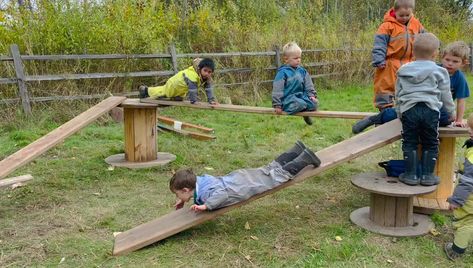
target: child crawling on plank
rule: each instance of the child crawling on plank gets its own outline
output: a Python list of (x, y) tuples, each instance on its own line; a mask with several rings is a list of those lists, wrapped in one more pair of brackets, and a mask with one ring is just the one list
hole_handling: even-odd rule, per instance
[(175, 205), (176, 209), (182, 208), (184, 204), (193, 198), (192, 210), (197, 211), (213, 210), (235, 204), (248, 199), (253, 196), (271, 189), (290, 180), (306, 166), (311, 165), (318, 167), (321, 162), (317, 156), (301, 142), (297, 141), (293, 147), (279, 156), (269, 164), (258, 168), (240, 169), (232, 172), (224, 176), (216, 177), (206, 174), (197, 177), (190, 169), (182, 169), (177, 171), (170, 180), (170, 190), (175, 194), (178, 199)]

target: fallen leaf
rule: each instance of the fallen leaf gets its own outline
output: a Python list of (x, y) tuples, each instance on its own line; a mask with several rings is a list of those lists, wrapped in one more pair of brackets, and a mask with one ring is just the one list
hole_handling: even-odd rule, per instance
[(250, 226), (248, 222), (246, 222), (244, 227), (246, 230), (250, 230)]
[(438, 231), (434, 228), (432, 228), (431, 230), (430, 228), (430, 233), (434, 236), (436, 236), (440, 235), (440, 232)]
[(251, 261), (251, 256), (250, 255), (246, 255), (245, 258), (246, 260)]
[(113, 232), (113, 236), (115, 237), (119, 234), (123, 232)]
[(100, 196), (102, 194), (98, 192), (94, 193), (93, 194), (93, 195), (98, 196)]
[(389, 263), (393, 263), (393, 260), (389, 259), (387, 259), (388, 264)]
[(66, 258), (64, 257), (62, 257), (59, 263), (60, 264), (64, 262)]
[(298, 209), (301, 207), (298, 205), (297, 204), (295, 208)]
[(24, 184), (20, 182), (21, 183), (16, 183), (12, 185), (11, 184), (11, 189), (14, 189), (24, 186)]
[(338, 236), (336, 236), (335, 239), (337, 241), (342, 241), (343, 240), (342, 237)]
[(210, 167), (204, 167), (205, 170), (214, 170), (214, 168)]
[(259, 238), (255, 236), (250, 236), (251, 239), (255, 240), (259, 240)]
[(109, 166), (107, 170), (109, 171), (113, 171), (114, 170), (114, 166)]

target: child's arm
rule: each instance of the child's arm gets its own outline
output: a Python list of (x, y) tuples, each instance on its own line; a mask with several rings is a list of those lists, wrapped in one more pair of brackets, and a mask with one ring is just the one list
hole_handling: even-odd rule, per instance
[(387, 23), (382, 23), (384, 24), (381, 24), (375, 36), (374, 43), (372, 51), (372, 65), (373, 67), (384, 68), (386, 63), (387, 48), (390, 40), (390, 35), (392, 31)]
[(452, 196), (447, 199), (448, 202), (453, 205), (453, 208), (458, 207), (460, 207), (464, 205), (466, 201), (473, 192), (473, 178), (463, 175), (461, 175), (460, 180), (453, 193)]
[(227, 199), (228, 201), (228, 196), (227, 192), (224, 188), (220, 187), (216, 187), (213, 192), (211, 192), (207, 198), (203, 197), (202, 200), (205, 203), (202, 205), (195, 205), (191, 206), (191, 209), (195, 211), (212, 210), (219, 208)]
[(281, 99), (283, 98), (284, 94), (284, 89), (286, 78), (284, 72), (278, 72), (273, 82), (272, 99), (272, 103), (275, 110), (277, 114), (281, 114), (282, 112), (282, 103)]
[(452, 120), (456, 118), (455, 113), (456, 115), (455, 105), (451, 94), (450, 87), (450, 78), (448, 73), (447, 70), (442, 68), (441, 73), (442, 71), (442, 73), (438, 80), (438, 87), (440, 91), (440, 99)]
[(213, 94), (213, 88), (212, 83), (208, 81), (205, 86), (205, 90), (207, 97), (208, 103), (216, 105), (219, 103), (215, 100), (215, 98)]
[(317, 102), (317, 93), (313, 82), (311, 77), (307, 71), (306, 74), (304, 78), (304, 81), (305, 89), (310, 99), (315, 103)]
[(185, 81), (188, 87), (188, 93), (191, 104), (193, 104), (198, 101), (197, 95), (198, 97), (198, 87), (197, 83), (188, 78), (185, 74), (183, 74), (184, 78)]
[(466, 123), (463, 122), (463, 118), (465, 110), (465, 100), (464, 98), (462, 99), (457, 99), (456, 117), (455, 124), (457, 126), (466, 127)]

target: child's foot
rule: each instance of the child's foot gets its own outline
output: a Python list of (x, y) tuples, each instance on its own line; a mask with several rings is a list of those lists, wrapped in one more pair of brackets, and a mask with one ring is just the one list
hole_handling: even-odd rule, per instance
[(310, 149), (306, 148), (302, 153), (293, 160), (289, 162), (285, 165), (284, 164), (283, 169), (289, 172), (290, 174), (295, 175), (301, 171), (304, 168), (309, 165), (313, 165), (316, 169), (321, 163), (321, 161)]
[(287, 163), (293, 160), (303, 152), (306, 147), (301, 141), (297, 141), (294, 146), (277, 157), (275, 160), (277, 162), (282, 166), (283, 166)]
[(460, 253), (456, 252), (453, 248), (453, 243), (449, 242), (450, 243), (446, 243), (444, 247), (444, 250), (446, 254), (447, 258), (453, 261), (458, 258), (462, 256), (462, 253)]
[(148, 87), (145, 85), (140, 85), (138, 89), (139, 93), (139, 97), (140, 99), (144, 98), (148, 98), (149, 96), (148, 91)]
[(305, 122), (307, 125), (312, 125), (313, 123), (313, 119), (312, 121), (311, 117), (307, 116), (303, 116), (303, 118)]

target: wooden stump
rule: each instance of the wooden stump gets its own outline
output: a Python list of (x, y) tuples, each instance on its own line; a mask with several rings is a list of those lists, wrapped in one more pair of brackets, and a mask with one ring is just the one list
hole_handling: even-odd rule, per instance
[(432, 192), (436, 189), (436, 186), (409, 186), (399, 182), (397, 178), (389, 177), (382, 173), (365, 173), (357, 176), (352, 179), (352, 184), (364, 190), (370, 192), (370, 206), (358, 209), (351, 213), (350, 217), (351, 221), (361, 227), (370, 231), (390, 236), (402, 237), (411, 236), (417, 236), (427, 234), (432, 227), (433, 229), (433, 224), (429, 218), (422, 215), (413, 214), (413, 197), (420, 194), (424, 194)]
[(173, 155), (168, 153), (158, 152), (157, 141), (157, 105), (144, 103), (140, 103), (139, 100), (127, 100), (120, 105), (123, 107), (125, 140), (125, 153), (121, 154), (113, 155), (105, 159), (107, 163), (113, 166), (133, 168), (144, 168), (167, 164), (177, 158)]

